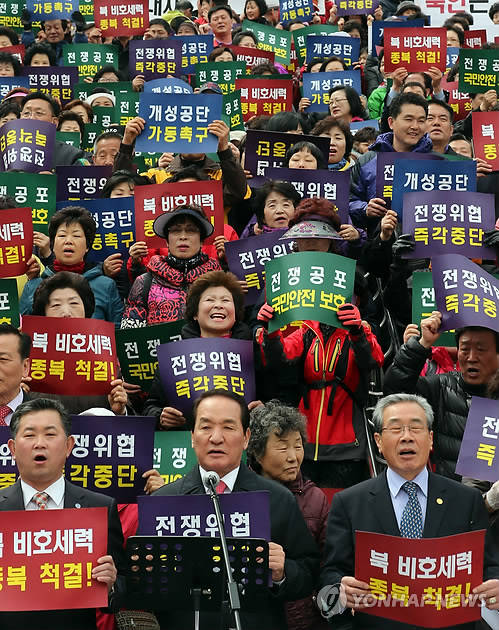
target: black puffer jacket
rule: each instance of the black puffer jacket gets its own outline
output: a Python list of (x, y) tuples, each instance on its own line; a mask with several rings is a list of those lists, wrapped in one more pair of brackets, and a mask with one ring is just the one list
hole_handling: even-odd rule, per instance
[(424, 377), (419, 376), (426, 360), (430, 356), (430, 352), (420, 344), (416, 337), (412, 337), (400, 349), (385, 376), (384, 395), (403, 392), (419, 394), (426, 398), (431, 405), (435, 415), (433, 428), (434, 436), (432, 459), (435, 465), (437, 473), (459, 481), (462, 478), (454, 473), (472, 396), (486, 396), (486, 387), (466, 384), (460, 372), (452, 372)]

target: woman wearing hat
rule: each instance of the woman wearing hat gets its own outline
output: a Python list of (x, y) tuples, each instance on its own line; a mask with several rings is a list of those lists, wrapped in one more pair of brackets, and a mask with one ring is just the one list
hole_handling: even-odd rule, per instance
[(187, 292), (191, 284), (199, 277), (209, 271), (221, 269), (219, 263), (201, 252), (202, 242), (213, 233), (213, 227), (200, 207), (192, 204), (179, 206), (172, 213), (163, 213), (154, 221), (153, 228), (155, 234), (166, 239), (169, 251), (167, 256), (152, 256), (147, 265), (147, 272), (136, 279), (131, 289), (121, 324), (122, 328), (140, 327), (183, 319)]

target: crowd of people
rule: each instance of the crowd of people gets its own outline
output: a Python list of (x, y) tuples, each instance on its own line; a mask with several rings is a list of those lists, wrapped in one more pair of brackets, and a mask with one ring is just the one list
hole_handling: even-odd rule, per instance
[[(174, 630), (191, 627), (190, 610), (127, 611), (124, 540), (137, 531), (137, 509), (66, 482), (61, 472), (73, 446), (70, 415), (96, 408), (113, 416), (154, 416), (157, 431), (190, 431), (198, 464), (179, 481), (167, 484), (155, 469), (144, 472), (145, 493), (169, 496), (207, 493), (203, 474), (213, 469), (223, 482), (222, 493), (267, 490), (270, 500), (269, 568), (273, 582), (257, 610), (243, 611), (243, 628), (313, 630), (324, 628), (415, 628), (409, 614), (403, 624), (367, 614), (373, 597), (370, 585), (355, 578), (355, 532), (361, 530), (413, 538), (432, 538), (486, 529), (483, 581), (472, 590), (492, 612), (499, 609), (499, 483), (461, 477), (455, 469), (473, 396), (499, 401), (499, 331), (473, 323), (456, 331), (454, 348), (439, 345), (443, 314), (436, 310), (419, 322), (411, 319), (412, 272), (431, 269), (432, 259), (406, 259), (417, 243), (379, 193), (376, 159), (385, 152), (471, 160), (476, 167), (477, 191), (494, 195), (496, 229), (484, 231), (483, 242), (497, 258), (478, 261), (483, 269), (499, 278), (499, 180), (492, 164), (474, 154), (472, 114), (499, 111), (496, 89), (468, 95), (466, 114), (458, 119), (442, 80), (457, 80), (459, 61), (445, 73), (434, 66), (421, 73), (404, 67), (385, 74), (382, 42), (375, 57), (368, 48), (368, 33), (380, 19), (408, 26), (414, 18), (430, 22), (418, 2), (384, 0), (369, 14), (338, 16), (339, 2), (327, 0), (322, 14), (315, 2), (310, 24), (336, 25), (340, 37), (360, 39), (360, 55), (351, 68), (360, 71), (361, 93), (348, 85), (336, 85), (329, 91), (327, 113), (308, 112), (312, 103), (301, 91), (306, 73), (346, 71), (347, 66), (341, 57), (307, 59), (303, 66), (265, 62), (248, 69), (251, 76), (290, 76), (294, 98), (292, 110), (248, 119), (244, 130), (231, 130), (224, 120), (211, 121), (207, 131), (218, 139), (217, 153), (164, 153), (145, 169), (134, 147), (147, 122), (135, 115), (120, 127), (115, 94), (106, 84), (128, 83), (129, 93), (143, 93), (146, 77), (129, 72), (130, 42), (212, 34), (215, 45), (208, 62), (235, 61), (233, 46), (256, 50), (260, 41), (251, 30), (242, 30), (243, 21), (293, 32), (309, 24), (297, 20), (280, 23), (279, 8), (262, 0), (246, 0), (241, 15), (223, 0), (178, 0), (173, 10), (151, 20), (142, 35), (109, 37), (79, 12), (66, 19), (45, 20), (37, 31), (33, 14), (22, 12), (22, 33), (0, 26), (0, 48), (24, 45), (21, 61), (15, 52), (0, 51), (0, 78), (21, 76), (23, 67), (64, 66), (64, 49), (74, 43), (114, 44), (119, 50), (117, 65), (105, 65), (86, 79), (89, 97), (61, 103), (47, 89), (12, 88), (0, 102), (0, 127), (15, 119), (43, 121), (80, 136), (76, 146), (56, 139), (50, 173), (62, 166), (108, 166), (113, 170), (101, 191), (101, 199), (134, 197), (137, 187), (213, 180), (222, 182), (224, 225), (213, 240), (214, 226), (201, 206), (187, 202), (157, 216), (151, 229), (164, 245), (155, 248), (140, 239), (130, 244), (127, 256), (112, 254), (99, 264), (88, 259), (99, 230), (93, 215), (75, 200), (51, 216), (47, 235), (35, 230), (26, 274), (18, 279), (20, 315), (106, 320), (121, 330), (182, 321), (181, 339), (228, 338), (253, 342), (256, 397), (247, 401), (223, 388), (201, 393), (188, 414), (170, 401), (158, 368), (148, 393), (119, 374), (109, 382), (106, 396), (40, 394), (30, 374), (31, 337), (9, 323), (0, 323), (0, 425), (10, 426), (9, 448), (16, 459), (20, 480), (1, 491), (0, 511), (107, 506), (109, 517), (108, 553), (98, 560), (91, 577), (108, 585), (109, 608), (0, 613), (0, 628), (82, 630), (138, 627)], [(338, 327), (315, 320), (298, 322), (292, 330), (269, 332), (276, 313), (262, 291), (255, 304), (247, 306), (248, 283), (230, 271), (225, 244), (241, 239), (255, 239), (286, 229), (296, 252), (330, 253), (357, 261), (352, 301), (337, 307)], [(257, 178), (247, 168), (246, 130), (304, 135), (287, 150), (282, 168), (350, 174), (350, 192), (341, 209), (324, 197), (305, 197), (285, 178)], [(473, 15), (460, 10), (431, 25), (446, 28), (448, 47), (465, 49), (465, 33), (473, 29)], [(96, 109), (108, 108), (117, 116), (97, 134), (91, 151), (83, 142)], [(227, 611), (201, 614), (201, 627), (235, 627)], [(216, 82), (194, 85), (193, 75), (181, 77), (199, 94), (223, 94)], [(341, 607), (316, 594), (339, 584)], [(24, 206), (16, 198), (4, 194), (0, 206), (3, 210)], [(499, 2), (489, 7), (490, 24), (499, 32)], [(327, 157), (313, 141), (320, 137), (330, 141)], [(488, 628), (485, 620), (451, 627)], [(496, 51), (498, 37), (481, 48)], [(355, 123), (373, 121), (357, 130)]]

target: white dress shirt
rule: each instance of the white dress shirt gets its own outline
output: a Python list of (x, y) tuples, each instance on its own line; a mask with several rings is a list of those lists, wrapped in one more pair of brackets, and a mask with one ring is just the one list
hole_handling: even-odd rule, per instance
[[(45, 509), (60, 509), (64, 508), (65, 480), (63, 476), (43, 491), (48, 495), (47, 508)], [(31, 486), (21, 479), (21, 487), (23, 495), (25, 510), (38, 510), (39, 508), (33, 500), (33, 498), (39, 491), (31, 487)]]

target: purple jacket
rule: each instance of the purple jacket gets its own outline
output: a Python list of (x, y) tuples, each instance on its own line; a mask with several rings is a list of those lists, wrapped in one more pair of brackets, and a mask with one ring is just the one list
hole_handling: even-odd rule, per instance
[[(380, 134), (373, 144), (369, 146), (369, 151), (360, 158), (351, 170), (351, 182), (349, 211), (353, 224), (358, 228), (367, 228), (369, 234), (375, 228), (380, 218), (366, 216), (366, 206), (370, 199), (376, 197), (376, 168), (377, 164), (376, 153), (381, 152), (394, 152), (393, 143), (393, 132)], [(413, 152), (430, 153), (433, 148), (432, 143), (428, 135), (424, 134), (413, 150)]]

